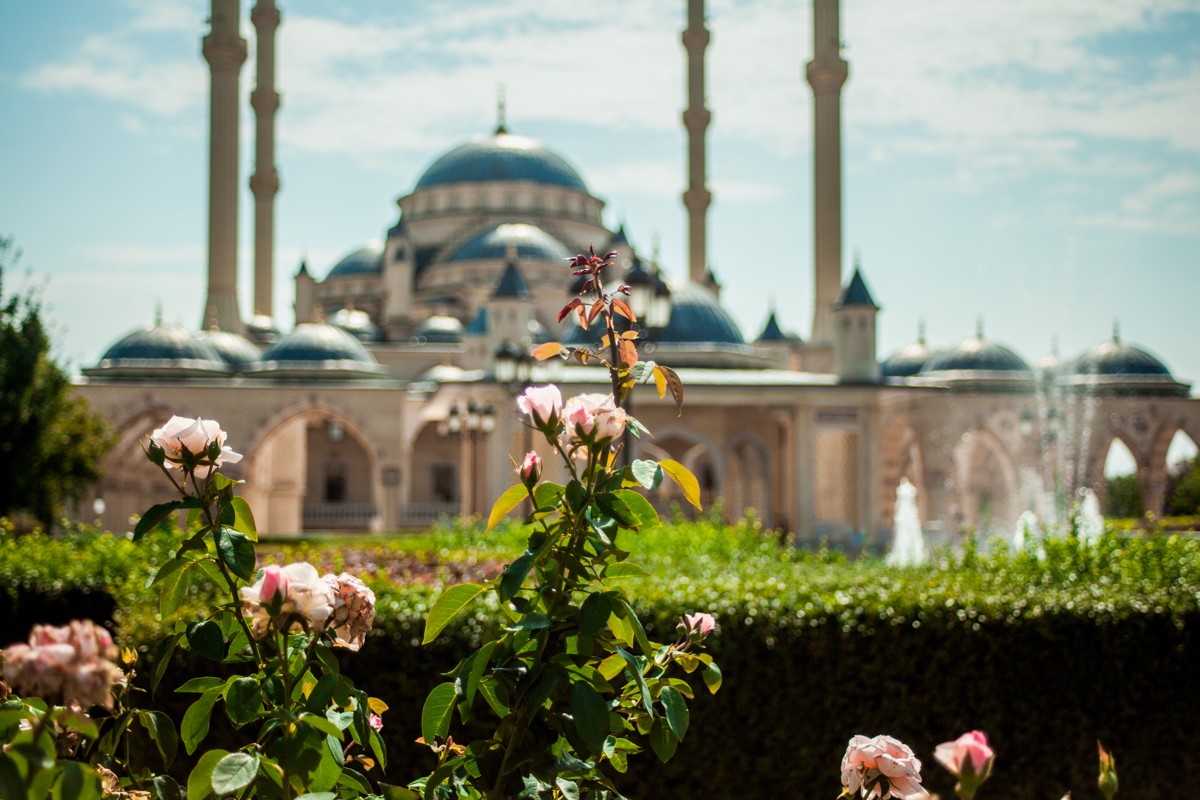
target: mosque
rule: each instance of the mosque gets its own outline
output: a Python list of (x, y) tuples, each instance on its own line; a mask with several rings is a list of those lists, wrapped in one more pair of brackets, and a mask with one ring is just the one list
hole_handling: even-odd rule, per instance
[[(807, 339), (781, 329), (773, 313), (757, 337), (747, 337), (720, 303), (720, 284), (707, 266), (705, 225), (708, 207), (704, 54), (709, 40), (702, 0), (689, 0), (683, 41), (688, 61), (688, 106), (682, 117), (688, 137), (688, 275), (681, 282), (665, 278), (656, 259), (604, 222), (604, 206), (571, 160), (508, 127), (502, 111), (493, 131), (452, 147), (433, 160), (389, 221), (381, 209), (382, 242), (354, 248), (327, 270), (301, 263), (294, 279), (294, 326), (287, 331), (271, 316), (274, 198), (280, 186), (274, 163), (275, 90), (274, 37), (281, 18), (273, 0), (258, 0), (250, 15), (257, 34), (256, 85), (249, 98), (255, 117), (253, 313), (243, 318), (237, 296), (237, 250), (239, 77), (248, 48), (238, 31), (239, 0), (212, 0), (211, 30), (202, 42), (211, 77), (208, 294), (197, 331), (158, 322), (114, 342), (76, 387), (120, 432), (91, 501), (113, 530), (163, 497), (163, 479), (142, 459), (141, 440), (174, 412), (218, 419), (244, 459), (228, 472), (243, 481), (261, 531), (282, 535), (321, 531), (391, 531), (426, 526), (444, 516), (487, 514), (492, 499), (513, 482), (513, 462), (534, 443), (513, 412), (513, 399), (527, 384), (554, 381), (568, 394), (603, 390), (607, 378), (601, 369), (531, 362), (529, 349), (546, 340), (585, 343), (589, 334), (556, 314), (572, 295), (565, 259), (590, 247), (613, 251), (648, 334), (643, 353), (678, 370), (687, 392), (683, 416), (652, 391), (638, 392), (634, 413), (654, 434), (628, 443), (629, 456), (680, 460), (699, 478), (705, 507), (718, 502), (727, 518), (752, 513), (798, 540), (881, 546), (890, 532), (896, 488), (904, 477), (916, 487), (919, 516), (929, 536), (949, 538), (973, 530), (1009, 531), (1023, 510), (1053, 516), (1080, 486), (1104, 492), (1104, 460), (1116, 439), (1132, 452), (1147, 510), (1163, 509), (1168, 445), (1179, 431), (1200, 443), (1200, 403), (1157, 357), (1114, 336), (1074, 358), (1030, 362), (983, 333), (946, 347), (919, 340), (882, 359), (876, 353), (877, 302), (859, 265), (844, 280), (841, 223), (841, 92), (849, 71), (840, 49), (838, 0), (814, 0), (814, 50), (806, 72), (814, 97), (814, 309)], [(652, 499), (665, 510), (683, 499), (660, 489)]]

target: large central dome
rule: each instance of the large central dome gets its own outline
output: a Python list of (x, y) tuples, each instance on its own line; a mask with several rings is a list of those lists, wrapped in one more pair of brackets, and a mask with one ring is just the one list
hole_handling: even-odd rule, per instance
[(507, 181), (521, 181), (565, 187), (588, 193), (586, 185), (578, 173), (567, 161), (534, 139), (501, 131), (489, 137), (478, 137), (449, 151), (437, 159), (426, 171), (416, 184), (417, 190), (445, 184)]

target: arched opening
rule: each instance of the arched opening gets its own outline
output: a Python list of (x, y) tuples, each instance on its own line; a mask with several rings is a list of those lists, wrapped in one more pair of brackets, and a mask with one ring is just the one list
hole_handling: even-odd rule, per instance
[(283, 412), (268, 423), (249, 449), (246, 464), (247, 484), (242, 492), (254, 510), (259, 531), (280, 534), (320, 531), (365, 531), (377, 528), (381, 522), (379, 500), (381, 492), (378, 459), (366, 436), (339, 410), (323, 404)]
[(1103, 477), (1104, 475), (1102, 506), (1105, 517), (1128, 518), (1139, 518), (1143, 515), (1145, 508), (1141, 487), (1137, 460), (1128, 445), (1119, 437), (1114, 437), (1108, 447), (1104, 460)]
[(1163, 515), (1168, 516), (1191, 516), (1200, 514), (1200, 449), (1192, 438), (1183, 429), (1175, 431), (1167, 450), (1165, 491)]
[(949, 522), (953, 536), (974, 535), (982, 542), (992, 535), (1006, 536), (1013, 528), (1022, 508), (1014, 460), (996, 436), (986, 429), (976, 428), (964, 433), (952, 452), (955, 507), (951, 510), (952, 518)]
[[(722, 485), (721, 464), (708, 443), (701, 441), (687, 430), (666, 431), (652, 442), (642, 439), (635, 445), (635, 457), (658, 460), (671, 459), (683, 464), (696, 478), (699, 485), (701, 506), (705, 513), (710, 511), (716, 498), (721, 496)], [(690, 518), (696, 515), (697, 511), (685, 498), (681, 489), (668, 478), (655, 491), (648, 493), (648, 498), (660, 514), (669, 513), (676, 505), (682, 514)]]
[(411, 450), (409, 494), (408, 501), (401, 510), (401, 521), (406, 526), (428, 526), (443, 516), (451, 516), (461, 512), (463, 496), (463, 476), (460, 471), (462, 440), (456, 435), (443, 435), (436, 420), (424, 424), (414, 439)]
[(772, 520), (770, 465), (766, 446), (756, 438), (746, 437), (735, 443), (728, 458), (722, 498), (722, 504), (728, 519), (738, 519), (750, 511), (760, 520)]
[[(80, 499), (77, 516), (84, 521), (98, 519), (105, 529), (120, 533), (132, 529), (131, 517), (144, 513), (150, 506), (171, 499), (175, 492), (159, 468), (150, 463), (142, 447), (154, 429), (163, 425), (172, 415), (165, 406), (153, 406), (136, 413), (121, 423), (117, 429), (117, 442), (102, 458), (103, 478), (89, 495)], [(236, 476), (234, 465), (223, 471)]]

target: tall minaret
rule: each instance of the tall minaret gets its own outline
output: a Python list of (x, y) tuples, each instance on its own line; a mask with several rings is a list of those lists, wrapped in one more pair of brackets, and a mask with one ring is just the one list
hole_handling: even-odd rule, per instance
[(813, 60), (807, 64), (806, 76), (813, 90), (814, 106), (814, 310), (811, 344), (833, 344), (833, 309), (841, 291), (841, 168), (840, 93), (848, 75), (848, 63), (840, 56), (839, 0), (813, 0)]
[(688, 188), (682, 196), (688, 213), (689, 227), (688, 271), (690, 282), (704, 283), (707, 272), (706, 214), (712, 197), (706, 186), (706, 133), (712, 114), (705, 106), (705, 75), (704, 54), (710, 40), (710, 32), (704, 27), (704, 0), (688, 0), (688, 26), (681, 37), (688, 55), (688, 106), (682, 116), (688, 139)]
[(202, 326), (206, 324), (210, 308), (220, 329), (240, 333), (243, 327), (237, 301), (237, 247), (239, 146), (239, 73), (247, 55), (247, 43), (239, 34), (240, 0), (211, 0), (211, 32), (203, 38), (202, 52), (210, 68), (211, 83), (210, 98), (209, 225), (208, 254), (208, 294)]
[(251, 105), (254, 111), (256, 123), (255, 170), (250, 179), (250, 187), (255, 201), (254, 280), (253, 311), (254, 316), (273, 317), (274, 202), (280, 183), (274, 160), (275, 116), (280, 104), (280, 97), (275, 88), (275, 32), (282, 18), (274, 0), (259, 0), (252, 10), (251, 18), (257, 33), (256, 74), (256, 86), (251, 95)]

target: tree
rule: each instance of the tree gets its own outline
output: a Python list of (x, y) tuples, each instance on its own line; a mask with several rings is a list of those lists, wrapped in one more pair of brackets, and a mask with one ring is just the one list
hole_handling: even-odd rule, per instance
[(86, 400), (72, 392), (70, 380), (63, 368), (52, 359), (50, 338), (42, 319), (40, 298), (36, 287), (5, 294), (5, 277), (13, 272), (21, 256), (11, 238), (0, 237), (0, 517), (26, 512), (48, 529), (61, 511), (66, 500), (78, 497), (85, 487), (101, 478), (100, 460), (113, 441), (106, 419), (92, 411)]
[(1105, 497), (1105, 516), (1120, 518), (1140, 518), (1144, 510), (1144, 504), (1136, 474), (1129, 474), (1108, 479)]

